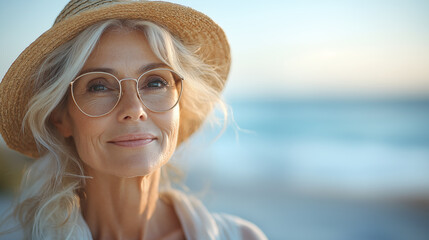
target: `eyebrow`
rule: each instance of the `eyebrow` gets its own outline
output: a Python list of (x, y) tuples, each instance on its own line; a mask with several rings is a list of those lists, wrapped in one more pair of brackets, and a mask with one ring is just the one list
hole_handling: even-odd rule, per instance
[[(94, 68), (89, 68), (81, 71), (78, 75), (80, 75), (91, 72), (106, 72), (112, 74), (116, 76), (119, 75), (117, 71), (116, 70), (111, 68), (96, 67)], [(147, 71), (158, 68), (170, 68), (171, 67), (164, 63), (152, 63), (143, 66), (138, 69), (137, 73), (140, 74), (141, 74)]]

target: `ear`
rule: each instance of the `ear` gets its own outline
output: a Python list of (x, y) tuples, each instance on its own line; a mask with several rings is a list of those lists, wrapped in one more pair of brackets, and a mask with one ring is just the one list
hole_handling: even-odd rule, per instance
[(57, 129), (61, 135), (65, 138), (72, 136), (72, 127), (70, 119), (70, 117), (66, 109), (60, 110), (56, 109), (51, 113), (50, 117), (50, 121)]

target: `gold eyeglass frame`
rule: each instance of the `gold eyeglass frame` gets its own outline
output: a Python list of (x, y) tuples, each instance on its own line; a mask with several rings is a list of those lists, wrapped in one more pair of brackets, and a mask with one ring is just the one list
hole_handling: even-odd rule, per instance
[[(135, 81), (136, 85), (136, 91), (141, 103), (148, 109), (153, 112), (159, 113), (160, 112), (166, 112), (172, 109), (177, 106), (177, 105), (180, 101), (183, 91), (183, 83), (184, 79), (180, 74), (173, 70), (168, 68), (155, 68), (144, 72), (137, 79), (135, 78), (124, 78), (119, 80), (116, 76), (112, 74), (107, 72), (97, 71), (89, 72), (82, 74), (78, 76), (72, 81), (70, 83), (70, 89), (72, 97), (73, 100), (78, 109), (84, 114), (89, 117), (102, 117), (109, 114), (110, 113), (114, 110), (120, 101), (122, 96), (122, 81), (131, 80)], [(94, 115), (88, 114), (84, 111), (81, 108), (77, 103), (77, 102), (74, 96), (73, 89), (73, 85), (75, 81), (82, 77), (94, 73), (100, 73), (109, 75), (113, 77), (118, 81), (119, 87), (119, 95), (118, 99), (112, 109), (108, 111), (108, 112), (101, 115)], [(142, 77), (148, 73), (158, 70), (165, 70), (169, 71), (178, 76), (181, 84), (180, 91), (178, 98), (175, 104), (167, 110), (157, 111), (150, 108), (145, 104), (138, 90), (138, 84), (141, 78)]]

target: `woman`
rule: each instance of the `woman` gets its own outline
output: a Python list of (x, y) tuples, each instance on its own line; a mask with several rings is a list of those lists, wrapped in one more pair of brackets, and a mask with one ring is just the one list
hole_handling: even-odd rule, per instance
[(178, 146), (197, 130), (215, 104), (221, 103), (220, 94), (228, 74), (230, 65), (229, 47), (222, 29), (206, 16), (192, 9), (167, 2), (87, 0), (71, 0), (58, 17), (53, 26), (26, 49), (11, 66), (0, 85), (0, 100), (1, 134), (10, 148), (37, 159), (26, 172), (20, 197), (13, 212), (19, 220), (26, 238), (31, 239), (267, 239), (254, 224), (233, 216), (209, 213), (199, 201), (171, 188), (161, 180), (165, 173), (164, 168)]

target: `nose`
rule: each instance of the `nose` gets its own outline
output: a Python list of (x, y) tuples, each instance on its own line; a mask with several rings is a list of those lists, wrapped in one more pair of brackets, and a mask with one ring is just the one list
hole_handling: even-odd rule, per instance
[(147, 110), (141, 101), (138, 95), (137, 88), (137, 81), (134, 79), (127, 79), (122, 81), (121, 80), (122, 93), (121, 98), (119, 102), (117, 107), (119, 110), (118, 116), (120, 121), (128, 121), (147, 120)]

